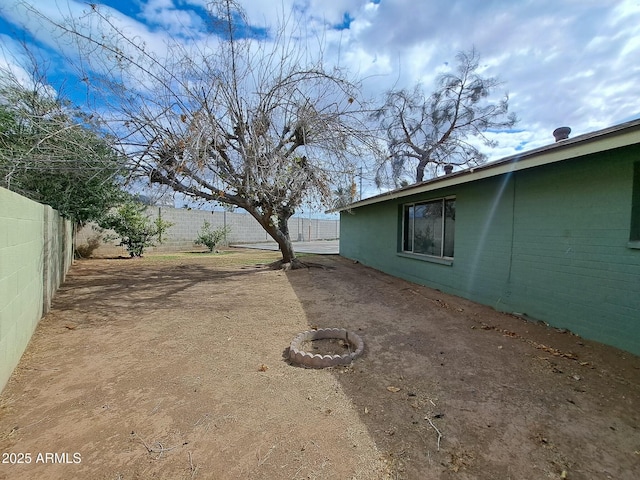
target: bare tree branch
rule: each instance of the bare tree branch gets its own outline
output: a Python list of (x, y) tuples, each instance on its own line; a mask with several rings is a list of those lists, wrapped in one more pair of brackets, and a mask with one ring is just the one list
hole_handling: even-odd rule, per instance
[[(162, 184), (195, 199), (230, 204), (244, 209), (254, 217), (280, 246), (285, 264), (296, 262), (287, 227), (287, 220), (308, 200), (332, 207), (334, 188), (351, 181), (357, 164), (377, 143), (367, 124), (366, 103), (360, 96), (358, 85), (338, 69), (325, 67), (321, 52), (316, 56), (292, 43), (296, 19), (289, 17), (261, 38), (245, 33), (251, 31), (249, 19), (234, 0), (214, 0), (208, 4), (211, 21), (211, 35), (186, 44), (168, 37), (165, 54), (154, 53), (141, 39), (128, 37), (126, 32), (97, 5), (91, 5), (84, 16), (53, 24), (61, 34), (60, 41), (75, 42), (78, 57), (85, 70), (82, 75), (95, 98), (101, 93), (100, 108), (95, 111), (117, 140), (121, 152), (127, 156), (138, 175), (143, 175), (152, 183)], [(45, 18), (35, 7), (29, 7), (32, 14)]]
[(486, 157), (466, 139), (470, 137), (478, 137), (485, 146), (496, 146), (485, 135), (488, 130), (510, 128), (517, 122), (516, 116), (508, 111), (508, 98), (506, 94), (496, 102), (490, 102), (489, 97), (501, 84), (496, 78), (484, 78), (478, 74), (479, 56), (476, 51), (458, 54), (457, 72), (443, 75), (439, 78), (435, 90), (429, 97), (425, 97), (421, 88), (417, 86), (413, 91), (401, 90), (387, 92), (386, 103), (375, 112), (374, 117), (379, 120), (386, 134), (389, 154), (380, 167), (381, 171), (390, 163), (393, 179), (396, 183), (401, 180), (408, 160), (416, 160), (414, 182), (423, 182), (426, 166), (453, 165), (476, 165), (485, 161)]

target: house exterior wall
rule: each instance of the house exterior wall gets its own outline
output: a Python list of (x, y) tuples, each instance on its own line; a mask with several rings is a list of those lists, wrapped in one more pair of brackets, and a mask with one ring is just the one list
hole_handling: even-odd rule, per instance
[[(498, 310), (522, 314), (574, 332), (582, 336), (640, 354), (640, 249), (631, 247), (629, 240), (632, 208), (634, 163), (640, 162), (640, 145), (630, 147), (484, 179), (415, 196), (365, 206), (341, 214), (341, 255), (399, 277), (492, 306)], [(399, 253), (401, 245), (402, 204), (449, 196), (456, 195), (455, 251), (453, 263), (449, 265), (429, 262)]]

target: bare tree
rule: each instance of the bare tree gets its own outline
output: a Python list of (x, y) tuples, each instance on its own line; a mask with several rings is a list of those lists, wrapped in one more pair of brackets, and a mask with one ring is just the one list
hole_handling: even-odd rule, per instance
[[(468, 53), (461, 52), (456, 56), (458, 63), (455, 73), (448, 73), (439, 77), (435, 91), (427, 98), (419, 84), (412, 90), (395, 90), (387, 92), (385, 104), (375, 112), (374, 117), (380, 121), (383, 130), (386, 134), (389, 153), (379, 172), (390, 166), (392, 179), (398, 184), (408, 163), (415, 166), (415, 182), (423, 182), (426, 168), (450, 164), (454, 166), (482, 164), (487, 157), (470, 141), (471, 137), (480, 139), (485, 146), (492, 147), (497, 145), (486, 136), (488, 129), (500, 129), (512, 127), (517, 121), (515, 114), (508, 112), (508, 97), (506, 93), (498, 102), (491, 102), (487, 99), (501, 83), (495, 78), (485, 78), (478, 74), (479, 56), (474, 49)], [(379, 174), (378, 182), (382, 181)]]
[(293, 43), (297, 24), (293, 18), (284, 19), (276, 29), (262, 32), (262, 38), (254, 33), (242, 9), (232, 0), (217, 0), (208, 5), (211, 35), (186, 43), (174, 41), (167, 45), (166, 55), (155, 52), (139, 38), (132, 38), (96, 5), (91, 5), (83, 18), (69, 18), (55, 26), (61, 33), (60, 42), (72, 40), (84, 67), (83, 79), (92, 93), (109, 92), (100, 102), (103, 119), (111, 124), (122, 151), (131, 159), (134, 170), (153, 183), (164, 185), (195, 199), (237, 206), (251, 214), (280, 247), (284, 267), (300, 266), (291, 243), (287, 222), (302, 204), (311, 201), (331, 206), (332, 188), (355, 170), (354, 159), (358, 159), (369, 134), (361, 120), (362, 105), (357, 86), (338, 68), (326, 68), (320, 50), (317, 56)]

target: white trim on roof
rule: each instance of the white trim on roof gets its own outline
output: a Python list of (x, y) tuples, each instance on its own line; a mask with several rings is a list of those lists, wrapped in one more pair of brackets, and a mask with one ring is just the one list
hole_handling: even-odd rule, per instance
[(477, 167), (471, 168), (433, 179), (414, 185), (364, 199), (341, 208), (335, 211), (342, 211), (404, 197), (471, 182), (512, 172), (541, 166), (631, 145), (640, 144), (640, 119), (628, 122), (579, 136), (505, 158)]

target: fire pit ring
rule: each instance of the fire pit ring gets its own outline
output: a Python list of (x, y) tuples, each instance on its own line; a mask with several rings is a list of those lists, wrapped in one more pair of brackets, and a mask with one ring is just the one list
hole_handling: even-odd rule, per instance
[[(364, 344), (361, 338), (356, 334), (345, 329), (335, 328), (322, 328), (324, 329), (312, 330), (303, 332), (296, 336), (290, 344), (289, 353), (289, 358), (291, 362), (311, 368), (325, 368), (338, 365), (345, 365), (349, 364), (356, 358), (362, 354), (364, 349)], [(338, 339), (348, 343), (350, 352), (342, 355), (323, 355), (307, 352), (302, 349), (303, 343), (323, 339)]]

